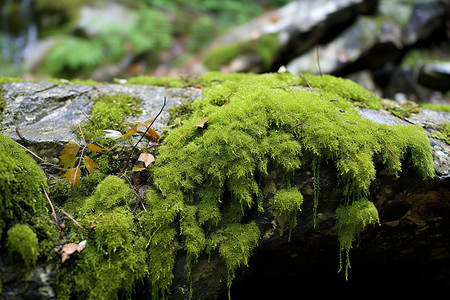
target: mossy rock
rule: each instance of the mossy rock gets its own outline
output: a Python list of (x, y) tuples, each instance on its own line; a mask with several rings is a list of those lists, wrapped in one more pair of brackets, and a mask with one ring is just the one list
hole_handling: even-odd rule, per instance
[[(221, 258), (228, 273), (227, 285), (229, 289), (239, 267), (247, 265), (252, 252), (260, 243), (261, 229), (255, 217), (270, 210), (283, 229), (294, 230), (301, 207), (310, 197), (303, 199), (304, 191), (292, 180), (297, 174), (308, 172), (314, 176), (314, 206), (315, 215), (319, 198), (321, 165), (333, 168), (336, 174), (336, 188), (340, 199), (335, 206), (350, 207), (362, 199), (368, 199), (370, 187), (379, 172), (394, 178), (400, 176), (406, 164), (421, 178), (434, 177), (430, 142), (421, 127), (382, 124), (360, 117), (359, 108), (365, 107), (377, 109), (382, 107), (381, 99), (351, 81), (327, 76), (297, 76), (287, 73), (261, 74), (224, 74), (212, 72), (197, 78), (195, 83), (203, 87), (203, 97), (194, 101), (181, 112), (173, 112), (172, 127), (164, 136), (154, 155), (156, 160), (145, 172), (147, 189), (142, 200), (144, 209), (133, 214), (131, 208), (136, 202), (135, 194), (127, 181), (116, 176), (97, 176), (95, 182), (101, 181), (90, 196), (84, 195), (72, 203), (68, 203), (66, 208), (84, 227), (93, 229), (85, 231), (72, 224), (67, 225), (67, 236), (72, 240), (87, 239), (86, 249), (66, 265), (69, 271), (60, 285), (60, 297), (70, 297), (71, 293), (81, 297), (107, 299), (133, 295), (135, 285), (143, 281), (153, 298), (166, 298), (174, 281), (174, 267), (180, 252), (185, 255), (187, 280), (192, 280), (193, 266), (204, 256), (216, 256)], [(101, 125), (106, 127), (120, 126), (119, 121), (102, 118), (102, 111), (115, 105), (113, 97), (97, 98), (99, 122), (113, 122)], [(345, 250), (364, 227), (366, 219), (364, 214), (362, 219), (355, 220), (354, 228), (342, 242)], [(136, 100), (124, 96), (120, 112), (114, 112), (114, 116), (133, 113)], [(262, 183), (275, 172), (283, 182), (282, 186), (274, 186), (269, 193)], [(33, 212), (45, 211), (45, 201), (39, 193), (41, 182), (33, 188), (41, 200), (42, 208), (32, 207)], [(92, 122), (83, 127), (87, 131), (101, 130)], [(20, 167), (18, 172), (26, 174), (30, 170)]]

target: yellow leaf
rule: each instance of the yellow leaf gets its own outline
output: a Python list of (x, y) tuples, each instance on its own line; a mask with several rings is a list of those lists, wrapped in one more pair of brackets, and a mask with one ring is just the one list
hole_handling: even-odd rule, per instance
[(83, 160), (86, 167), (90, 175), (91, 173), (92, 175), (94, 167), (95, 168), (97, 168), (99, 167), (90, 157), (86, 156), (85, 156)]
[(124, 136), (124, 139), (126, 139), (130, 136), (136, 133), (137, 133), (138, 124), (136, 124), (136, 125), (127, 131)]
[(60, 160), (60, 165), (65, 169), (72, 168), (75, 164), (80, 147), (77, 143), (73, 141), (69, 141), (64, 147), (61, 156), (59, 156)]
[(65, 177), (64, 182), (68, 181), (70, 182), (72, 187), (76, 185), (79, 185), (81, 175), (81, 171), (80, 168), (76, 167), (78, 168), (72, 168), (67, 170), (65, 174)]
[(91, 143), (87, 145), (87, 148), (92, 151), (97, 152), (98, 152), (102, 153), (107, 151), (107, 150), (101, 147)]

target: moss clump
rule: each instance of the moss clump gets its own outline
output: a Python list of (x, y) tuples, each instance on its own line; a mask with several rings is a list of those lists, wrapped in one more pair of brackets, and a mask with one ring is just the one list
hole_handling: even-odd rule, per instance
[(0, 240), (4, 230), (12, 225), (12, 222), (27, 222), (31, 220), (33, 216), (46, 215), (48, 203), (41, 191), (41, 187), (47, 187), (45, 174), (32, 158), (18, 145), (10, 138), (0, 134)]
[[(355, 201), (365, 198), (378, 170), (397, 177), (406, 163), (424, 177), (434, 176), (430, 144), (421, 127), (380, 124), (362, 118), (356, 108), (360, 106), (379, 107), (380, 100), (352, 82), (332, 77), (305, 77), (312, 89), (304, 87), (305, 82), (293, 74), (236, 74), (228, 75), (211, 72), (198, 78), (197, 83), (203, 85), (203, 97), (192, 102), (187, 109), (188, 114), (181, 113), (177, 122), (167, 134), (155, 153), (156, 161), (147, 169), (148, 183), (144, 201), (146, 210), (133, 217), (129, 207), (135, 200), (133, 193), (124, 180), (113, 176), (107, 177), (95, 189), (93, 195), (73, 206), (72, 214), (86, 227), (95, 226), (88, 234), (76, 228), (70, 238), (87, 239), (87, 247), (79, 256), (71, 273), (74, 284), (73, 293), (88, 298), (117, 298), (119, 293), (131, 296), (133, 285), (139, 280), (148, 280), (153, 298), (167, 298), (174, 277), (173, 269), (178, 252), (181, 248), (186, 254), (186, 272), (190, 279), (192, 267), (201, 256), (217, 253), (223, 260), (228, 270), (228, 289), (239, 266), (246, 265), (253, 249), (258, 245), (260, 230), (252, 218), (267, 207), (266, 196), (274, 194), (268, 206), (275, 214), (283, 227), (294, 228), (303, 201), (302, 192), (289, 181), (299, 172), (306, 169), (314, 174), (315, 199), (314, 212), (317, 208), (320, 165), (326, 162), (336, 168), (343, 207), (337, 214), (343, 216), (339, 224), (342, 249), (350, 249), (355, 238), (373, 218), (374, 206), (367, 200)], [(262, 184), (273, 171), (285, 178), (289, 189), (266, 191)], [(112, 124), (103, 124), (103, 130), (119, 124), (119, 120)], [(70, 283), (68, 278), (61, 286), (68, 287)]]
[[(359, 240), (360, 234), (366, 227), (368, 225), (372, 225), (379, 224), (378, 212), (374, 204), (365, 198), (359, 200), (354, 202), (350, 205), (340, 207), (336, 211), (336, 224), (340, 246), (340, 252), (345, 251), (347, 256), (345, 271), (345, 276), (348, 280), (348, 270), (350, 267), (349, 252), (352, 247), (352, 245), (355, 241)], [(340, 271), (342, 267), (342, 259), (340, 254)]]
[(235, 271), (242, 265), (248, 266), (248, 260), (253, 249), (257, 246), (260, 236), (260, 231), (257, 225), (253, 222), (246, 224), (233, 223), (224, 225), (223, 227), (212, 234), (207, 249), (208, 253), (218, 248), (219, 255), (224, 261), (228, 270), (227, 287), (228, 285), (228, 296), (230, 299), (230, 288), (235, 275)]
[(95, 103), (88, 121), (82, 128), (86, 141), (88, 142), (105, 134), (104, 130), (115, 130), (122, 131), (126, 129), (124, 122), (125, 117), (140, 113), (138, 102), (134, 97), (123, 94), (115, 94), (117, 95), (101, 96), (94, 99)]
[(269, 69), (271, 67), (273, 60), (275, 54), (279, 48), (279, 44), (277, 35), (263, 35), (258, 39), (245, 42), (234, 42), (214, 49), (205, 55), (203, 62), (208, 69), (212, 71), (218, 71), (223, 66), (227, 64), (240, 55), (254, 53), (261, 59), (262, 64), (265, 69)]
[(30, 226), (26, 224), (16, 224), (10, 228), (7, 232), (7, 241), (6, 245), (11, 256), (16, 255), (22, 260), (27, 267), (29, 267), (35, 264), (38, 258), (39, 253), (38, 246), (38, 239), (36, 233), (32, 230)]
[[(146, 246), (147, 242), (139, 231), (129, 207), (134, 200), (132, 190), (124, 180), (114, 176), (109, 176), (98, 185), (93, 195), (85, 201), (82, 207), (78, 211), (78, 219), (88, 227), (92, 224), (96, 224), (95, 228), (88, 234), (81, 237), (87, 239), (87, 245), (80, 256), (75, 268), (72, 272), (74, 283), (74, 290), (78, 297), (83, 297), (91, 299), (117, 299), (119, 291), (129, 295), (133, 292), (133, 287), (138, 279), (145, 278), (148, 274)], [(61, 286), (68, 286), (67, 282)]]
[(303, 196), (296, 187), (285, 190), (278, 190), (271, 201), (272, 208), (274, 209), (276, 217), (279, 219), (280, 226), (282, 231), (287, 228), (289, 228), (289, 232), (296, 226), (297, 222), (297, 212), (301, 211), (300, 207), (303, 202)]
[[(149, 235), (152, 246), (162, 242), (162, 249), (153, 248), (151, 255), (167, 263), (159, 268), (149, 267), (160, 272), (153, 282), (161, 288), (167, 290), (173, 276), (170, 272), (174, 261), (174, 249), (177, 244), (175, 233), (178, 229), (183, 239), (189, 267), (202, 253), (217, 250), (228, 267), (230, 284), (237, 266), (245, 264), (259, 237), (258, 227), (247, 219), (252, 212), (263, 210), (263, 192), (259, 182), (273, 170), (278, 169), (289, 178), (302, 168), (314, 169), (314, 173), (318, 173), (321, 161), (333, 164), (338, 172), (339, 187), (345, 204), (349, 205), (355, 200), (366, 196), (377, 171), (374, 165), (379, 165), (385, 173), (396, 176), (401, 172), (402, 162), (408, 152), (409, 162), (422, 177), (434, 176), (430, 144), (421, 127), (379, 124), (362, 118), (355, 107), (362, 105), (377, 107), (380, 100), (353, 82), (326, 76), (320, 77), (308, 76), (308, 82), (314, 89), (302, 88), (303, 82), (298, 77), (291, 74), (265, 74), (261, 75), (208, 73), (198, 78), (198, 82), (204, 85), (203, 97), (193, 102), (191, 115), (184, 120), (181, 125), (169, 131), (159, 149), (156, 162), (150, 169), (150, 181), (153, 186), (146, 191), (148, 212), (142, 216), (142, 226)], [(299, 210), (302, 199), (300, 191), (292, 189), (276, 192), (272, 205), (280, 216), (285, 216), (291, 229), (295, 224), (295, 215)]]

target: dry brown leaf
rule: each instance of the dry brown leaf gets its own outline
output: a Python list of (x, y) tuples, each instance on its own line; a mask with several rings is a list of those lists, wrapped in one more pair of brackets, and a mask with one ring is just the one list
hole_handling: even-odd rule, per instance
[(130, 123), (134, 123), (135, 125), (125, 133), (124, 138), (125, 139), (132, 135), (136, 133), (145, 133), (146, 136), (155, 141), (156, 141), (161, 137), (151, 128), (150, 127), (147, 131), (147, 127), (154, 121), (154, 117), (143, 122), (135, 121), (130, 122)]
[(143, 162), (145, 167), (146, 167), (155, 161), (155, 159), (153, 155), (146, 152), (142, 152), (137, 160)]
[(145, 133), (145, 136), (146, 136), (152, 140), (156, 142), (158, 141), (160, 137), (158, 133), (154, 130), (151, 128), (150, 128), (145, 132), (145, 130), (137, 130), (138, 133)]
[(70, 243), (66, 244), (62, 247), (61, 258), (62, 258), (61, 262), (63, 263), (64, 262), (68, 259), (70, 255), (76, 251), (80, 253), (85, 247), (87, 242), (85, 241), (87, 240), (84, 240), (78, 244), (74, 243)]

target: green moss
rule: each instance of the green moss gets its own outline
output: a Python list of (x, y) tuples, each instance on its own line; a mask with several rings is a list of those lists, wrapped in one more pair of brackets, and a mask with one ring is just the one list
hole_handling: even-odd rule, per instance
[(365, 89), (353, 81), (348, 79), (344, 79), (328, 75), (317, 76), (306, 74), (305, 77), (307, 82), (301, 80), (300, 84), (304, 86), (308, 86), (308, 82), (311, 87), (318, 90), (315, 92), (321, 93), (328, 99), (338, 102), (343, 100), (352, 101), (357, 106), (361, 106), (373, 109), (381, 109), (381, 98), (370, 92)]
[(177, 77), (164, 77), (166, 76), (161, 77), (139, 76), (131, 78), (127, 81), (127, 84), (151, 85), (157, 86), (172, 87), (185, 87), (190, 83), (185, 80), (181, 78)]
[(33, 216), (39, 216), (47, 213), (47, 209), (48, 203), (41, 191), (41, 187), (47, 187), (45, 174), (31, 157), (18, 145), (10, 138), (0, 134), (0, 239), (1, 239), (3, 231), (11, 226), (13, 221), (24, 222), (30, 221)]
[(140, 113), (139, 105), (137, 100), (131, 96), (123, 94), (117, 94), (115, 95), (94, 98), (95, 103), (92, 109), (91, 115), (86, 124), (82, 126), (84, 135), (87, 142), (89, 142), (105, 134), (104, 130), (113, 130), (124, 131), (126, 128), (126, 124), (124, 124), (125, 117)]
[(303, 196), (296, 187), (285, 190), (278, 190), (271, 201), (272, 208), (274, 209), (276, 217), (277, 217), (282, 231), (287, 228), (289, 229), (289, 232), (296, 226), (297, 222), (297, 212), (301, 211), (300, 207), (303, 202)]
[(427, 104), (422, 104), (422, 107), (425, 109), (433, 110), (437, 111), (450, 112), (450, 105), (448, 104), (441, 104), (425, 103)]
[(439, 139), (443, 141), (448, 144), (450, 144), (450, 122), (448, 122), (441, 125), (442, 126), (437, 126), (435, 131), (433, 132), (432, 137)]
[(212, 50), (203, 58), (203, 62), (208, 69), (214, 71), (218, 71), (223, 66), (229, 63), (241, 53), (242, 44), (235, 42), (225, 45), (224, 45)]
[(39, 254), (38, 243), (38, 239), (35, 232), (31, 228), (28, 224), (16, 224), (10, 228), (7, 232), (7, 241), (6, 245), (8, 249), (10, 255), (17, 255), (24, 263), (28, 268), (36, 263)]
[(227, 64), (240, 55), (244, 54), (255, 53), (261, 60), (262, 64), (265, 69), (269, 69), (271, 67), (273, 60), (275, 54), (279, 48), (278, 35), (262, 35), (259, 39), (245, 42), (234, 42), (216, 48), (207, 53), (203, 59), (203, 62), (208, 69), (212, 71), (218, 71), (223, 66)]
[(232, 282), (235, 276), (235, 271), (242, 265), (248, 266), (248, 260), (253, 249), (257, 246), (260, 236), (260, 231), (257, 225), (253, 222), (246, 224), (235, 223), (227, 224), (212, 234), (210, 241), (207, 247), (207, 251), (210, 252), (218, 248), (219, 255), (224, 261), (228, 270), (228, 278), (227, 282), (228, 290), (228, 296), (230, 299), (230, 290)]
[[(153, 298), (167, 298), (174, 277), (173, 270), (177, 253), (182, 249), (186, 254), (186, 271), (189, 279), (192, 267), (203, 254), (218, 254), (228, 269), (228, 288), (238, 267), (246, 264), (260, 237), (260, 230), (250, 217), (264, 210), (266, 197), (274, 195), (269, 204), (283, 228), (292, 229), (296, 224), (303, 198), (301, 192), (290, 180), (299, 171), (313, 171), (315, 192), (314, 215), (320, 206), (319, 191), (320, 166), (325, 163), (335, 167), (338, 175), (338, 191), (342, 196), (343, 208), (336, 213), (342, 216), (338, 226), (342, 250), (350, 249), (353, 241), (376, 213), (373, 204), (358, 200), (366, 197), (378, 171), (398, 177), (404, 165), (409, 165), (423, 178), (434, 176), (430, 144), (421, 127), (381, 124), (362, 118), (356, 108), (362, 106), (381, 108), (381, 100), (352, 82), (328, 76), (317, 77), (309, 75), (305, 77), (312, 89), (300, 78), (291, 74), (224, 74), (211, 72), (198, 77), (197, 84), (203, 85), (203, 97), (192, 102), (185, 112), (177, 114), (178, 120), (167, 134), (155, 153), (156, 161), (148, 170), (148, 188), (145, 193), (144, 205), (147, 209), (134, 216), (128, 207), (137, 200), (124, 180), (113, 176), (108, 177), (99, 184), (91, 196), (73, 203), (73, 214), (84, 226), (97, 225), (88, 234), (76, 228), (77, 232), (69, 237), (88, 239), (88, 246), (79, 257), (71, 274), (74, 284), (73, 293), (86, 298), (117, 298), (119, 292), (129, 296), (137, 280), (148, 280)], [(289, 188), (277, 191), (275, 184), (269, 192), (261, 184), (273, 170), (287, 181)], [(117, 129), (122, 119), (110, 117), (107, 124), (98, 122), (105, 129)], [(71, 283), (66, 281), (60, 285), (68, 288)]]
[(124, 180), (114, 176), (109, 176), (98, 185), (93, 195), (85, 201), (82, 207), (77, 210), (79, 220), (88, 227), (92, 223), (96, 224), (95, 228), (86, 236), (87, 244), (72, 273), (74, 284), (74, 289), (78, 297), (83, 297), (91, 299), (117, 299), (120, 292), (130, 295), (137, 280), (145, 278), (148, 274), (146, 247), (147, 243), (142, 234), (138, 234), (139, 230), (128, 206), (135, 200), (132, 190)]
[[(227, 265), (231, 279), (236, 266), (245, 262), (244, 256), (237, 260), (231, 249), (239, 248), (239, 241), (231, 238), (230, 223), (245, 227), (245, 217), (250, 211), (263, 210), (263, 193), (259, 180), (268, 175), (270, 170), (278, 169), (288, 177), (303, 168), (314, 171), (315, 187), (318, 191), (319, 167), (322, 161), (334, 165), (338, 173), (339, 188), (344, 200), (343, 204), (349, 205), (355, 200), (367, 195), (377, 172), (375, 165), (379, 165), (385, 173), (396, 176), (401, 172), (402, 160), (409, 156), (408, 163), (424, 178), (434, 176), (430, 144), (421, 127), (380, 124), (361, 117), (355, 107), (362, 105), (379, 108), (379, 99), (353, 82), (326, 76), (320, 77), (308, 76), (308, 82), (314, 89), (299, 88), (299, 78), (291, 74), (266, 74), (260, 75), (207, 73), (197, 79), (204, 87), (203, 97), (192, 103), (192, 113), (181, 125), (169, 131), (158, 151), (157, 159), (150, 172), (153, 188), (147, 191), (149, 215), (145, 228), (149, 232), (159, 228), (166, 228), (180, 217), (180, 233), (185, 237), (185, 249), (188, 254), (188, 268), (201, 254), (206, 244), (206, 251), (217, 249)], [(284, 216), (291, 229), (295, 224), (295, 215), (302, 200), (300, 190), (278, 191), (272, 203), (279, 216)], [(194, 126), (206, 117), (210, 117), (201, 127)], [(251, 234), (252, 245), (256, 245), (257, 238)], [(250, 252), (243, 252), (247, 258)]]
[(16, 82), (22, 82), (23, 80), (23, 79), (16, 77), (8, 77), (0, 76), (0, 85), (7, 83)]
[[(365, 229), (367, 225), (372, 225), (379, 224), (378, 212), (374, 204), (365, 198), (362, 198), (351, 205), (343, 206), (336, 210), (336, 224), (340, 246), (340, 252), (345, 251), (347, 256), (345, 271), (345, 276), (348, 280), (348, 270), (350, 267), (349, 252), (354, 242), (359, 240), (361, 232)], [(342, 269), (342, 257), (339, 262)]]

